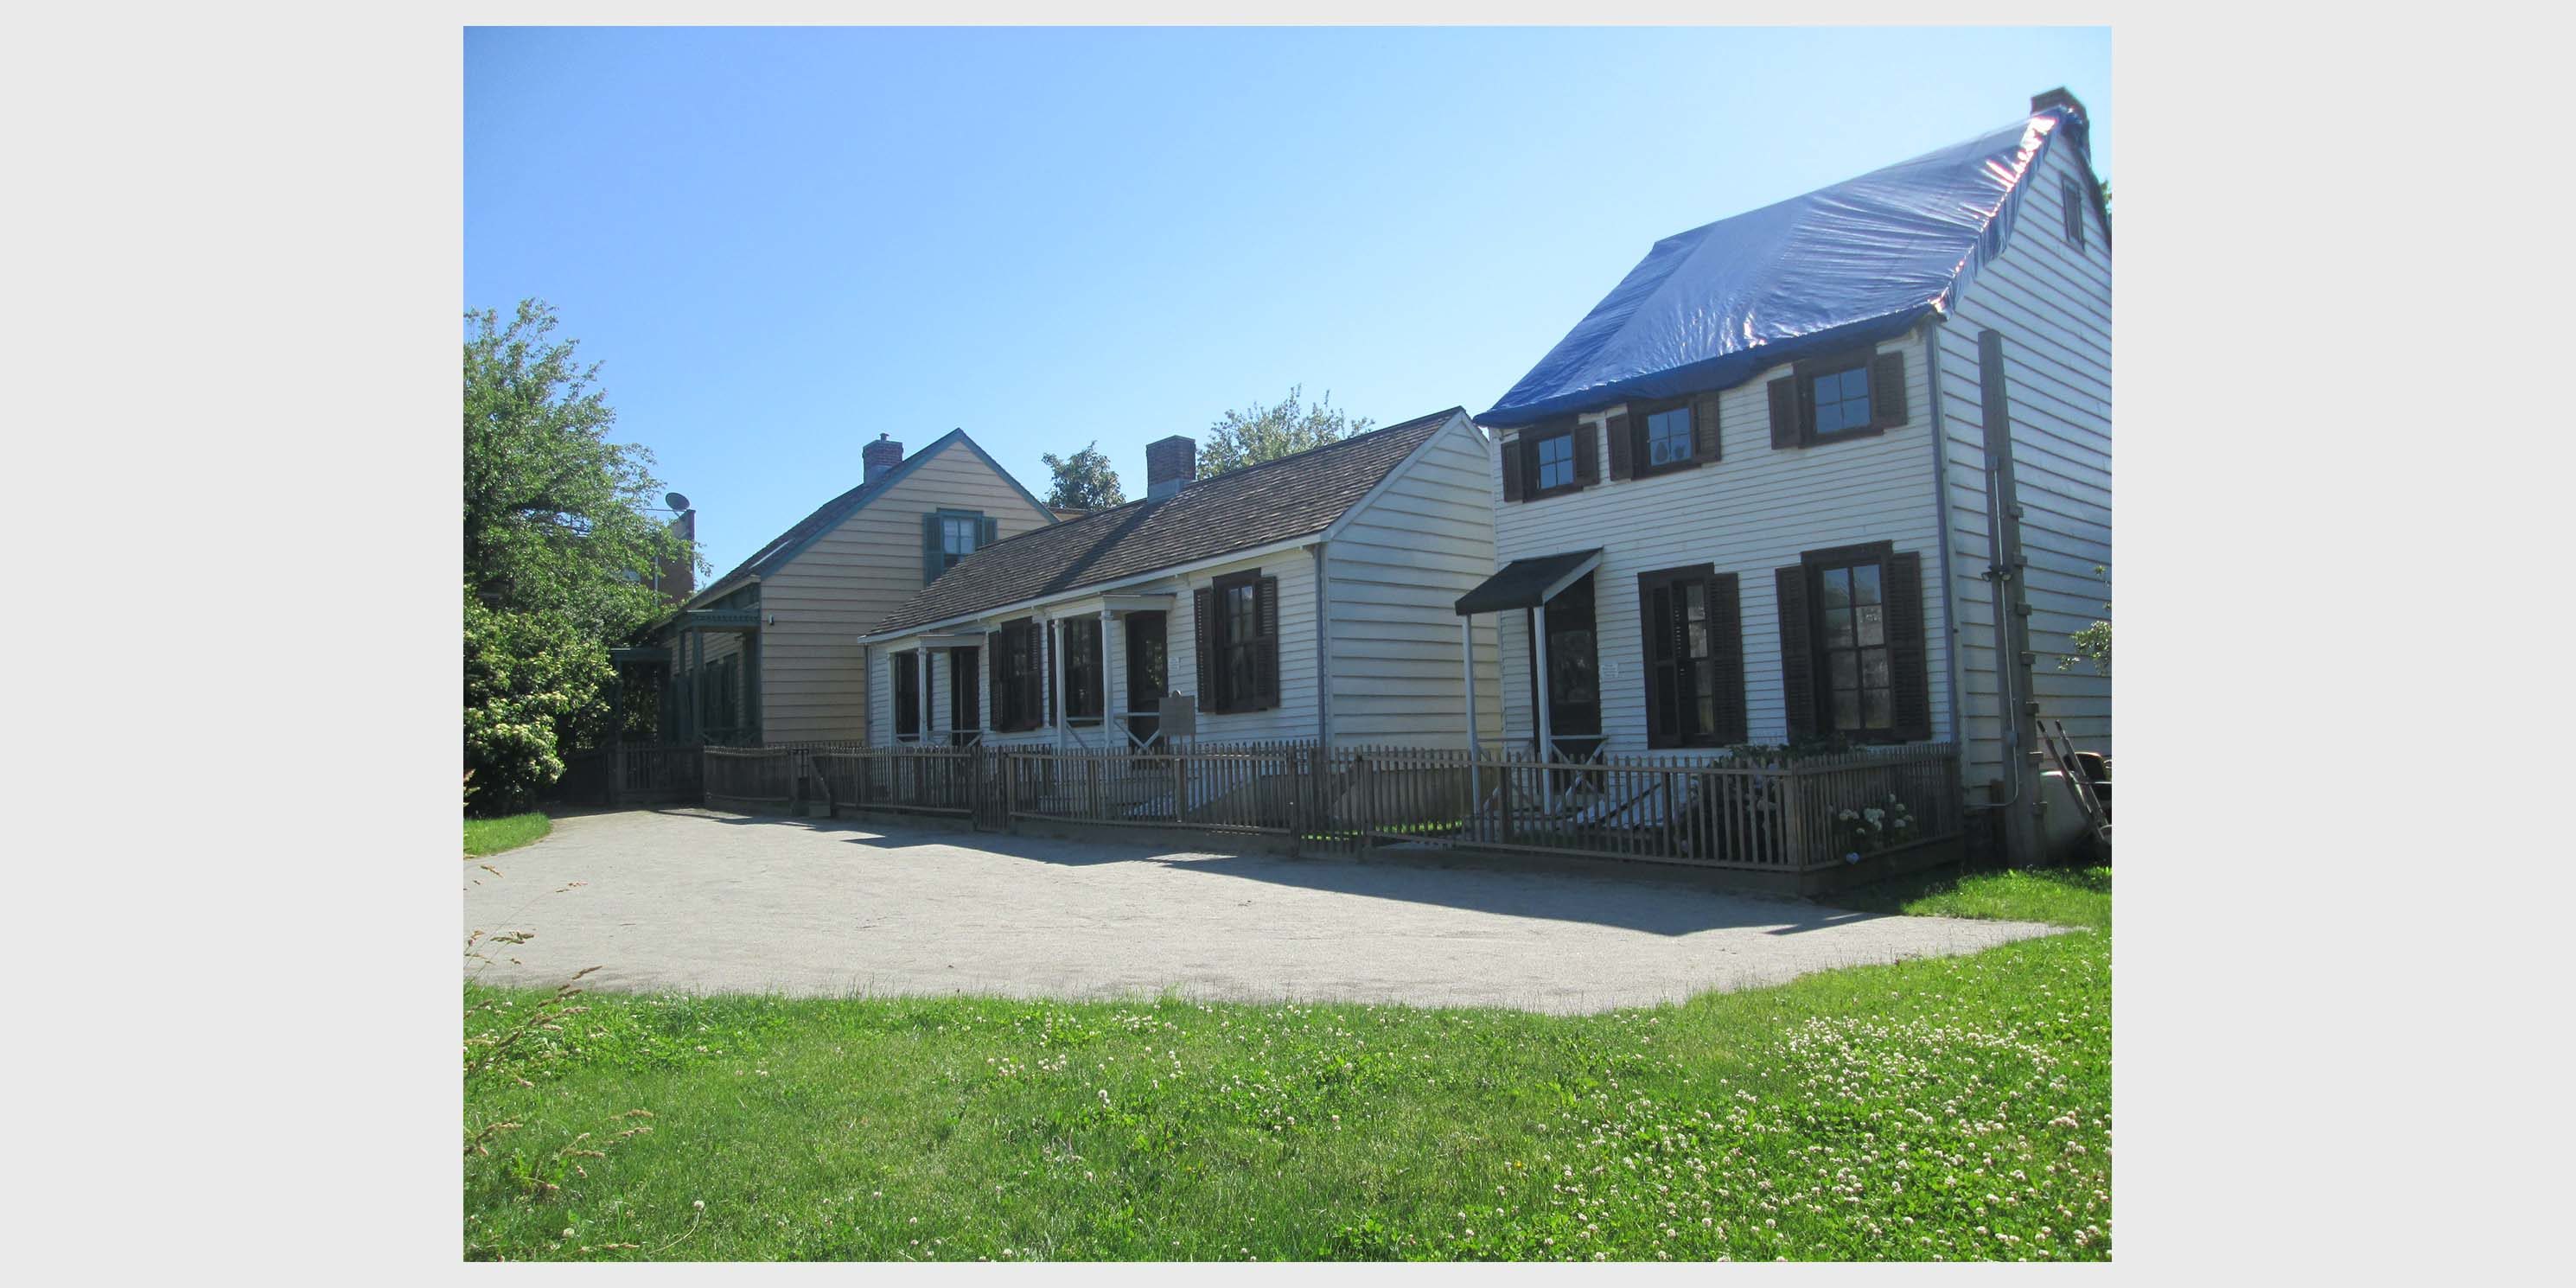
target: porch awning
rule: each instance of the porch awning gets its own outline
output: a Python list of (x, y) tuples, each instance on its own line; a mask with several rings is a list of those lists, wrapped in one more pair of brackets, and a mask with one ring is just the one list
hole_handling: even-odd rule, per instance
[(1602, 549), (1593, 549), (1514, 560), (1455, 602), (1456, 614), (1465, 615), (1529, 608), (1541, 605), (1596, 568), (1601, 560)]

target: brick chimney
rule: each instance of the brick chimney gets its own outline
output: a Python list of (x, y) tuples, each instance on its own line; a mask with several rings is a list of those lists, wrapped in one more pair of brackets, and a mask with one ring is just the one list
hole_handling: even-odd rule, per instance
[(2032, 96), (2030, 112), (2035, 115), (2054, 107), (2068, 107), (2077, 117), (2089, 119), (2084, 106), (2063, 86)]
[(864, 474), (863, 483), (873, 483), (890, 470), (899, 465), (905, 454), (901, 443), (891, 440), (889, 435), (881, 433), (879, 439), (866, 445), (863, 450)]
[(1187, 436), (1174, 435), (1147, 445), (1148, 499), (1159, 499), (1176, 493), (1195, 479), (1195, 440)]

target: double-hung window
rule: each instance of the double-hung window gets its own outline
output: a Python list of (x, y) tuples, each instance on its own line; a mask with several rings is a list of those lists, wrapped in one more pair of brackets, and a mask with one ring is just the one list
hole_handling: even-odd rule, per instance
[(1646, 418), (1644, 465), (1650, 468), (1666, 466), (1691, 460), (1693, 453), (1692, 409), (1685, 405), (1650, 413)]
[(1818, 437), (1868, 429), (1872, 422), (1870, 375), (1867, 363), (1864, 359), (1809, 377), (1809, 394), (1813, 411), (1813, 433)]
[(1236, 712), (1266, 709), (1279, 705), (1279, 662), (1277, 578), (1247, 571), (1222, 577), (1194, 595), (1201, 707), (1209, 711)]
[(976, 548), (980, 522), (973, 516), (942, 515), (940, 519), (943, 568), (952, 567), (973, 553)]
[(1531, 446), (1536, 492), (1544, 493), (1572, 488), (1577, 479), (1573, 431), (1552, 433), (1536, 439)]
[(1893, 727), (1892, 668), (1888, 644), (1884, 587), (1885, 565), (1875, 559), (1817, 568), (1816, 573), (1816, 638), (1823, 665), (1824, 711), (1833, 732), (1857, 738), (1885, 737)]

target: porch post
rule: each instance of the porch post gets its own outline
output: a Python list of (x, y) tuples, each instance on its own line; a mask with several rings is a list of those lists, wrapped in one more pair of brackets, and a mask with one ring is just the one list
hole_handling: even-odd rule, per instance
[(1461, 614), (1462, 651), (1470, 784), (1469, 817), (1471, 824), (1481, 803), (1479, 772), (1476, 762), (1479, 755), (1479, 723), (1476, 699), (1474, 645), (1472, 630), (1473, 615)]
[(917, 673), (916, 744), (925, 747), (930, 743), (931, 718), (930, 669), (930, 650), (926, 643), (915, 649)]
[(1113, 691), (1123, 692), (1119, 674), (1114, 665), (1116, 653), (1113, 643), (1113, 613), (1104, 603), (1099, 613), (1100, 649), (1099, 659), (1102, 711), (1101, 731), (1104, 750), (1111, 749), (1108, 735), (1114, 727), (1120, 734), (1120, 742), (1115, 750), (1126, 752), (1129, 740), (1123, 716), (1118, 714), (1110, 696)]
[(699, 628), (691, 627), (687, 633), (687, 638), (694, 650), (694, 659), (689, 667), (688, 680), (691, 695), (690, 742), (703, 742), (705, 696), (703, 678), (703, 633)]
[[(1531, 610), (1533, 614), (1534, 672), (1536, 713), (1536, 726), (1538, 733), (1538, 760), (1543, 766), (1552, 759), (1552, 726), (1547, 647), (1548, 639), (1545, 605), (1543, 600)], [(1542, 768), (1541, 779), (1544, 809), (1553, 814), (1553, 774)]]
[(1050, 646), (1049, 651), (1055, 732), (1056, 751), (1060, 754), (1065, 751), (1069, 711), (1069, 705), (1064, 690), (1065, 643), (1059, 619), (1051, 617), (1045, 620)]

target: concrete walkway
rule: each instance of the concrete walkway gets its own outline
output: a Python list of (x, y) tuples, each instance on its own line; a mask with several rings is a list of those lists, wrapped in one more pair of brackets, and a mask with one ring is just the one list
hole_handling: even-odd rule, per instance
[(808, 996), (976, 993), (1073, 999), (1152, 997), (1168, 990), (1197, 1000), (1401, 1002), (1427, 1006), (1486, 1005), (1571, 1014), (1683, 999), (1698, 992), (1775, 984), (1816, 970), (1970, 951), (2054, 930), (2038, 924), (1864, 915), (1790, 901), (1723, 895), (1649, 870), (1609, 877), (1370, 862), (1160, 852), (1146, 847), (727, 814), (693, 809), (564, 817), (546, 841), (488, 859), (502, 879), (466, 862), (465, 926), (537, 933), (483, 981), (548, 986), (591, 964), (593, 986), (634, 991), (768, 991)]

